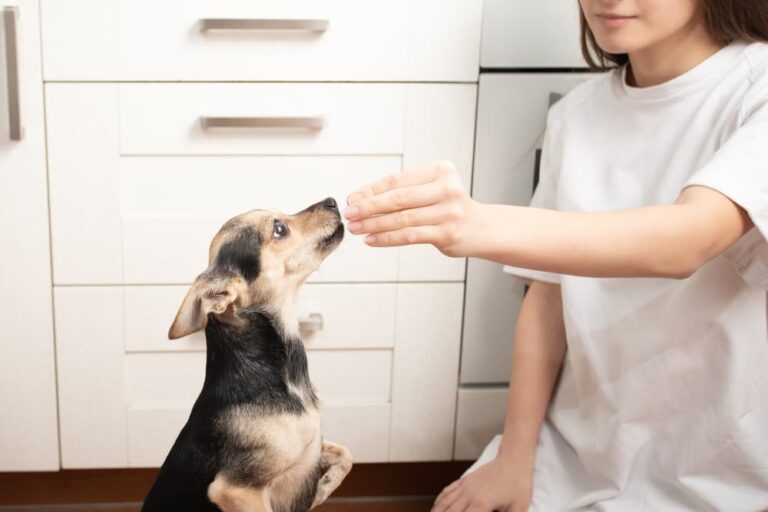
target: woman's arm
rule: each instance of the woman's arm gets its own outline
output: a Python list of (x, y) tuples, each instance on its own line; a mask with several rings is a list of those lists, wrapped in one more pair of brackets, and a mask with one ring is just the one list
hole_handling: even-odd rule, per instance
[(522, 303), (514, 337), (513, 356), (506, 418), (500, 452), (500, 458), (523, 461), (532, 469), (536, 444), (543, 419), (566, 352), (566, 338), (564, 326), (560, 285), (533, 281)]
[(703, 264), (723, 251), (752, 227), (750, 219), (742, 209), (725, 196), (711, 189), (695, 186), (686, 188), (674, 205), (653, 206), (614, 212), (576, 213), (501, 205), (486, 205), (475, 202), (467, 195), (453, 166), (447, 162), (438, 162), (421, 168), (397, 174), (363, 188), (350, 196), (346, 213), (353, 233), (370, 233), (365, 242), (373, 246), (391, 246), (430, 242), (447, 255), (459, 257), (479, 257), (514, 266), (559, 273), (599, 277), (687, 277)]
[(458, 510), (475, 507), (481, 510), (495, 510), (526, 511), (531, 500), (533, 467), (539, 431), (566, 351), (566, 342), (563, 318), (560, 285), (534, 281), (524, 299), (517, 322), (505, 426), (499, 453), (494, 461), (448, 486), (438, 498), (433, 511), (442, 512), (454, 504)]

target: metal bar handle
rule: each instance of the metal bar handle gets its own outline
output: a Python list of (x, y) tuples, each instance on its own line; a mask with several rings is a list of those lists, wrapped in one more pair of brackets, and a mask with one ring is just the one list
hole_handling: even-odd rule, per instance
[(322, 19), (241, 19), (219, 18), (204, 18), (200, 20), (200, 28), (202, 32), (213, 30), (245, 30), (268, 31), (298, 31), (323, 32), (328, 31), (329, 21)]
[(255, 116), (251, 117), (201, 117), (200, 121), (203, 129), (219, 128), (267, 128), (321, 130), (325, 127), (325, 118), (321, 116), (295, 117), (272, 117)]
[(20, 141), (23, 137), (23, 131), (21, 121), (19, 90), (19, 79), (17, 45), (17, 26), (18, 8), (14, 7), (3, 7), (3, 21), (5, 37), (5, 46), (6, 54), (5, 58), (7, 66), (7, 81), (10, 141)]
[(306, 334), (310, 334), (323, 329), (324, 324), (324, 320), (322, 315), (318, 313), (312, 313), (306, 317), (304, 317), (299, 319), (299, 327), (300, 331)]

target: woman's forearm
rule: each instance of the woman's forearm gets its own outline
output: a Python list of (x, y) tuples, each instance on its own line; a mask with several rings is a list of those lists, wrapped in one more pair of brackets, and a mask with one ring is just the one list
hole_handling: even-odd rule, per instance
[(479, 228), (475, 232), (471, 255), (515, 266), (552, 272), (595, 277), (684, 277), (694, 272), (699, 266), (724, 250), (749, 228), (749, 219), (740, 214), (735, 206), (723, 197), (724, 202), (705, 207), (686, 202), (679, 204), (655, 206), (612, 212), (576, 213), (501, 205), (478, 205)]
[(563, 322), (560, 286), (534, 281), (531, 286), (521, 308), (515, 334), (512, 367), (505, 425), (500, 451), (500, 457), (532, 468), (539, 431), (566, 351), (566, 340)]
[(351, 233), (366, 234), (365, 242), (371, 246), (386, 247), (416, 244), (431, 244), (447, 255), (457, 257), (478, 257), (516, 266), (558, 273), (597, 277), (685, 277), (723, 251), (751, 228), (752, 223), (745, 211), (723, 194), (703, 186), (689, 186), (682, 191), (675, 204), (654, 206), (611, 212), (578, 213), (479, 203), (469, 197), (457, 172), (450, 163), (438, 162), (418, 169), (389, 176), (350, 195), (346, 212)]

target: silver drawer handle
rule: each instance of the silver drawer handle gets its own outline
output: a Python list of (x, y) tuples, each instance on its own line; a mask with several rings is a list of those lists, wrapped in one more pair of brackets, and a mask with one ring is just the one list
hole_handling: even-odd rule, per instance
[(307, 334), (311, 334), (318, 331), (323, 329), (324, 324), (324, 320), (321, 314), (317, 313), (312, 313), (306, 317), (300, 318), (299, 321), (299, 328), (302, 333)]
[(19, 80), (17, 46), (17, 30), (16, 23), (19, 10), (15, 7), (5, 7), (3, 10), (3, 21), (5, 36), (5, 45), (6, 53), (5, 58), (7, 65), (7, 81), (10, 141), (20, 141), (23, 137), (23, 131), (21, 123), (20, 103), (19, 94)]
[(269, 128), (292, 129), (322, 130), (325, 126), (325, 118), (321, 116), (307, 117), (263, 117), (257, 116), (255, 117), (201, 117), (200, 121), (203, 129), (219, 128)]
[(205, 18), (200, 20), (200, 30), (204, 32), (212, 30), (250, 30), (265, 31), (269, 30), (284, 31), (298, 31), (323, 32), (328, 31), (329, 21), (321, 19), (227, 19)]

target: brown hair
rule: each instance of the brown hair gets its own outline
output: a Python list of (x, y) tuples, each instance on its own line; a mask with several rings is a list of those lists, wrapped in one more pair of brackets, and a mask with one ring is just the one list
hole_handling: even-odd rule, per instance
[[(764, 41), (768, 42), (768, 2), (764, 0), (700, 0), (709, 31), (717, 40), (726, 44), (736, 40), (745, 42)], [(581, 39), (581, 47), (582, 53), (591, 70), (604, 71), (627, 63), (629, 59), (627, 54), (613, 54), (605, 52), (598, 46), (593, 32), (587, 23), (583, 10), (580, 9)]]

